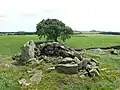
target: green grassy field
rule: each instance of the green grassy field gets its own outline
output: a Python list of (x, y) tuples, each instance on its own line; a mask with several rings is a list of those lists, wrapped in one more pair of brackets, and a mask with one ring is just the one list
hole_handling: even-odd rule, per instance
[[(75, 37), (75, 36), (68, 40), (65, 41), (67, 42), (63, 42), (67, 45), (73, 48), (83, 48), (98, 47), (105, 47), (109, 46), (120, 45), (120, 36), (110, 36), (96, 35), (98, 36), (92, 35), (83, 35), (79, 36)], [(15, 35), (17, 36), (0, 36), (0, 54), (10, 55), (20, 52), (20, 47), (29, 40), (40, 41), (38, 37), (33, 35), (34, 36), (19, 36)], [(42, 41), (44, 40), (43, 38)]]
[[(18, 85), (18, 80), (21, 78), (26, 78), (24, 79), (28, 80), (28, 73), (26, 72), (29, 68), (33, 68), (32, 67), (22, 66), (16, 66), (11, 64), (14, 62), (11, 58), (12, 55), (17, 53), (20, 52), (20, 47), (29, 40), (39, 41), (38, 37), (36, 36), (0, 36), (0, 90), (116, 90), (116, 89), (120, 90), (120, 55), (113, 55), (95, 52), (90, 52), (87, 51), (85, 55), (86, 57), (95, 58), (100, 64), (100, 69), (106, 68), (106, 70), (102, 71), (101, 70), (100, 76), (89, 78), (90, 77), (82, 78), (81, 78), (77, 75), (68, 75), (60, 73), (58, 73), (55, 71), (49, 72), (48, 74), (47, 69), (47, 68), (51, 66), (51, 64), (42, 63), (39, 67), (43, 72), (43, 77), (41, 81), (38, 85), (31, 85), (28, 87), (21, 88), (19, 84)], [(91, 35), (83, 35), (78, 37), (75, 37), (75, 36), (63, 43), (73, 48), (79, 48), (98, 47), (104, 47), (109, 46), (120, 45), (120, 36), (108, 36), (100, 35), (95, 36)], [(9, 66), (9, 67), (7, 66), (8, 64)]]

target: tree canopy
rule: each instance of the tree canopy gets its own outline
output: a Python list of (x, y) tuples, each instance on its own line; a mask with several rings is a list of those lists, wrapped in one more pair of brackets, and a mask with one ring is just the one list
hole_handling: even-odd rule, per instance
[(44, 20), (44, 18), (42, 21), (38, 23), (36, 27), (38, 36), (41, 38), (43, 35), (45, 39), (46, 37), (47, 42), (49, 40), (53, 40), (57, 42), (58, 41), (58, 37), (59, 38), (64, 41), (67, 39), (71, 38), (72, 33), (73, 35), (73, 30), (68, 26), (66, 26), (63, 22), (58, 20), (59, 19), (48, 19)]

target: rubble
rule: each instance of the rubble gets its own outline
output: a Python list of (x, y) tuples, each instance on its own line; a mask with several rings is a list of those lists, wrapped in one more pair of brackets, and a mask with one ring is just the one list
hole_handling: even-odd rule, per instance
[[(14, 56), (13, 59), (17, 61), (20, 64), (24, 65), (29, 64), (34, 65), (34, 64), (38, 65), (42, 63), (42, 61), (45, 61), (47, 63), (51, 63), (55, 65), (55, 70), (57, 70), (59, 72), (70, 74), (78, 74), (80, 72), (82, 77), (82, 75), (89, 76), (98, 76), (99, 74), (99, 68), (98, 70), (99, 63), (94, 59), (88, 58), (84, 58), (81, 53), (64, 45), (57, 42), (38, 42), (34, 43), (31, 39), (31, 41), (29, 41), (25, 44), (24, 45), (21, 49), (22, 49), (20, 54)], [(32, 79), (33, 82), (36, 79)]]

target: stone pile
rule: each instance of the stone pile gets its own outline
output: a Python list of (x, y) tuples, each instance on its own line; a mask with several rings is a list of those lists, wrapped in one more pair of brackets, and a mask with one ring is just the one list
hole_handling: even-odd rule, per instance
[(66, 46), (57, 42), (51, 42), (35, 43), (32, 41), (28, 41), (22, 48), (22, 50), (20, 54), (14, 56), (13, 59), (17, 61), (18, 64), (24, 64), (22, 65), (31, 64), (39, 64), (43, 61), (47, 62), (47, 63), (49, 62), (55, 64), (55, 69), (59, 72), (65, 73), (68, 74), (75, 74), (79, 73), (80, 75), (91, 76), (98, 76), (99, 74), (98, 65), (99, 67), (99, 65), (97, 61), (93, 59), (83, 58), (80, 52), (78, 52), (73, 49), (69, 48)]
[(35, 57), (37, 58), (42, 55), (50, 56), (59, 57), (57, 56), (62, 56), (63, 58), (68, 57), (74, 58), (75, 56), (74, 57), (75, 50), (67, 47), (66, 46), (61, 44), (57, 42), (50, 42), (46, 43), (40, 43), (42, 44), (36, 43), (35, 52)]

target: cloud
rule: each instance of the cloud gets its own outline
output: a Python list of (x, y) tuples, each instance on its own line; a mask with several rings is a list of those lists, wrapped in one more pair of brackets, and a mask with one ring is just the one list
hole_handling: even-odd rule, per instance
[(5, 15), (0, 15), (0, 18), (7, 18), (7, 16)]
[[(119, 10), (120, 6), (120, 1), (118, 0), (0, 0), (0, 19), (4, 19), (2, 20), (0, 20), (1, 23), (0, 24), (4, 21), (4, 26), (7, 26), (12, 29), (11, 30), (15, 31), (14, 25), (17, 29), (21, 28), (25, 30), (32, 31), (33, 27), (40, 21), (45, 18), (56, 18), (61, 20), (69, 26), (70, 26), (74, 29), (79, 30), (89, 30), (93, 29), (102, 30), (114, 30), (118, 31), (120, 29), (119, 25), (120, 21), (120, 12)], [(10, 24), (7, 24), (8, 23)], [(2, 25), (1, 26), (2, 28)], [(12, 26), (9, 26), (10, 25)]]

